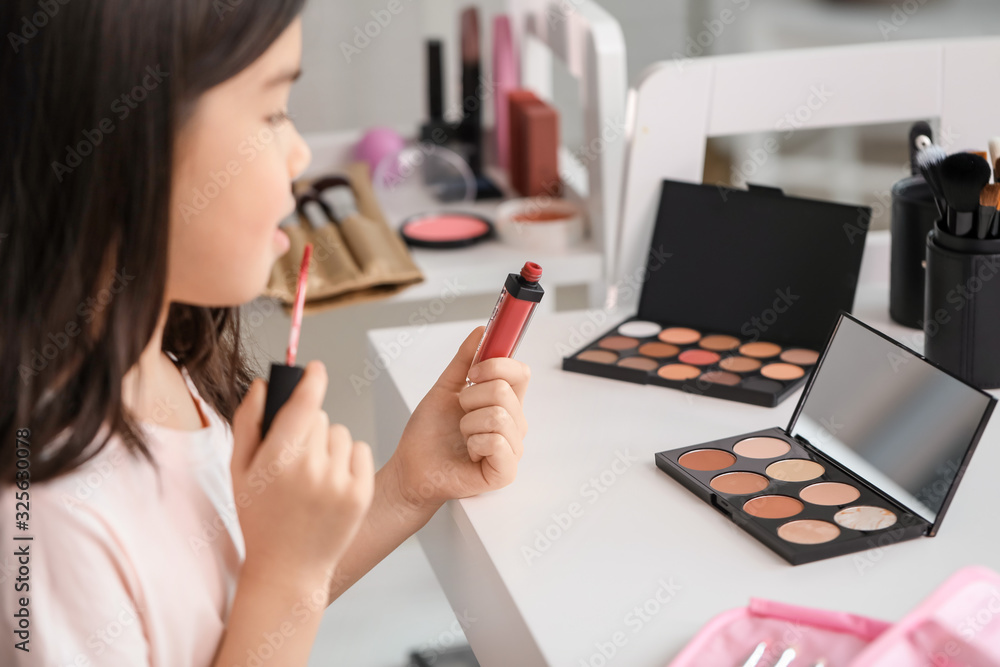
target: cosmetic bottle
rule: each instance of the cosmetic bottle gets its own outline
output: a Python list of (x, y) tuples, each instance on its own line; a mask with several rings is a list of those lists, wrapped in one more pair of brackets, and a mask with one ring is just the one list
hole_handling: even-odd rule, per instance
[(534, 262), (526, 262), (519, 274), (512, 273), (508, 275), (471, 365), (490, 358), (513, 356), (522, 338), (534, 311), (544, 294), (544, 290), (538, 282), (542, 274), (542, 268)]

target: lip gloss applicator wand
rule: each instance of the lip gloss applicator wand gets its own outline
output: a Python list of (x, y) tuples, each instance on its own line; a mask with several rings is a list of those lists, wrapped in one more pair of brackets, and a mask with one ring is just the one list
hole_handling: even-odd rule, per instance
[(312, 250), (312, 244), (307, 244), (304, 249), (302, 261), (299, 272), (288, 347), (286, 354), (286, 364), (271, 363), (265, 404), (261, 438), (265, 437), (277, 412), (288, 399), (304, 373), (305, 368), (295, 365), (305, 299), (308, 271)]

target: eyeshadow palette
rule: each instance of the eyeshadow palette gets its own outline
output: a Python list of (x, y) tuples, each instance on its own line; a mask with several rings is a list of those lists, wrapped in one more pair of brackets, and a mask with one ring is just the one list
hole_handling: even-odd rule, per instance
[(631, 382), (655, 384), (714, 397), (770, 407), (777, 405), (805, 382), (839, 314), (852, 308), (870, 209), (786, 196), (776, 189), (751, 187), (750, 191), (729, 190), (709, 185), (664, 181), (637, 314), (563, 359), (562, 369)]
[(805, 381), (820, 356), (817, 351), (798, 347), (788, 347), (767, 341), (751, 340), (727, 334), (703, 332), (689, 327), (663, 325), (644, 320), (628, 320), (563, 362), (563, 369), (640, 383), (648, 383), (769, 407), (776, 405)]
[(657, 453), (655, 459), (658, 467), (793, 565), (870, 549), (921, 536), (934, 536), (997, 400), (844, 313), (807, 386), (787, 429), (775, 428)]

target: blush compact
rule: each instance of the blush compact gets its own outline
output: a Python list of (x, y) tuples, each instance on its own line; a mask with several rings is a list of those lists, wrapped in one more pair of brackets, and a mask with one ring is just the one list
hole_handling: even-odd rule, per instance
[(645, 272), (632, 284), (618, 285), (618, 292), (641, 288), (637, 314), (580, 347), (562, 349), (564, 370), (637, 383), (658, 385), (697, 394), (768, 407), (776, 406), (805, 383), (840, 313), (852, 309), (871, 209), (783, 195), (779, 189), (756, 187), (744, 190), (664, 180)]
[(463, 248), (493, 237), (494, 232), (492, 223), (485, 217), (469, 213), (453, 211), (443, 211), (431, 213), (424, 213), (412, 216), (403, 221), (400, 228), (400, 233), (405, 242), (412, 247), (439, 249)]
[(996, 398), (963, 381), (846, 313), (842, 315), (805, 389), (787, 428), (772, 428), (655, 454), (655, 465), (788, 562), (795, 565), (861, 551), (936, 533), (996, 404)]

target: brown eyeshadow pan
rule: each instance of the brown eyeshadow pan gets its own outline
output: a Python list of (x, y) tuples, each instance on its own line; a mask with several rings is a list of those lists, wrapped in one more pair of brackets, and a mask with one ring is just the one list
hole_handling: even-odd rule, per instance
[(804, 504), (797, 499), (781, 495), (766, 495), (753, 498), (744, 504), (743, 509), (747, 513), (760, 518), (775, 519), (787, 518), (799, 514), (804, 508)]
[(755, 371), (761, 367), (762, 362), (753, 358), (738, 356), (723, 358), (719, 364), (720, 368), (727, 371), (739, 373), (745, 373)]
[(626, 350), (636, 347), (639, 343), (638, 339), (630, 337), (616, 335), (612, 335), (604, 338), (597, 343), (599, 347), (610, 350)]
[(731, 386), (739, 385), (741, 379), (738, 375), (724, 371), (708, 371), (700, 376), (699, 380), (716, 384)]
[(783, 350), (779, 345), (767, 342), (758, 342), (749, 343), (742, 345), (739, 349), (740, 354), (745, 356), (763, 359), (773, 357), (779, 354)]
[(619, 357), (615, 352), (597, 349), (591, 349), (581, 353), (576, 357), (578, 360), (603, 364), (612, 364), (616, 362)]
[(678, 462), (681, 466), (692, 470), (705, 471), (710, 471), (719, 470), (733, 465), (736, 461), (736, 457), (726, 451), (715, 449), (702, 449), (687, 452), (679, 457)]
[(660, 365), (656, 360), (640, 356), (634, 356), (630, 357), (625, 357), (618, 361), (617, 366), (646, 371), (650, 371), (655, 369)]
[(659, 358), (668, 358), (676, 356), (680, 350), (678, 346), (671, 344), (659, 342), (649, 342), (640, 346), (638, 350), (640, 354), (650, 357)]
[(718, 352), (731, 350), (739, 346), (741, 342), (738, 338), (727, 335), (710, 335), (703, 338), (699, 341), (699, 346), (705, 349)]
[(819, 360), (819, 354), (817, 351), (799, 348), (788, 349), (781, 353), (780, 357), (783, 362), (805, 366), (814, 365)]
[(732, 472), (721, 474), (713, 478), (709, 484), (712, 488), (723, 493), (738, 495), (756, 493), (766, 489), (770, 482), (763, 476), (755, 473), (745, 472)]

